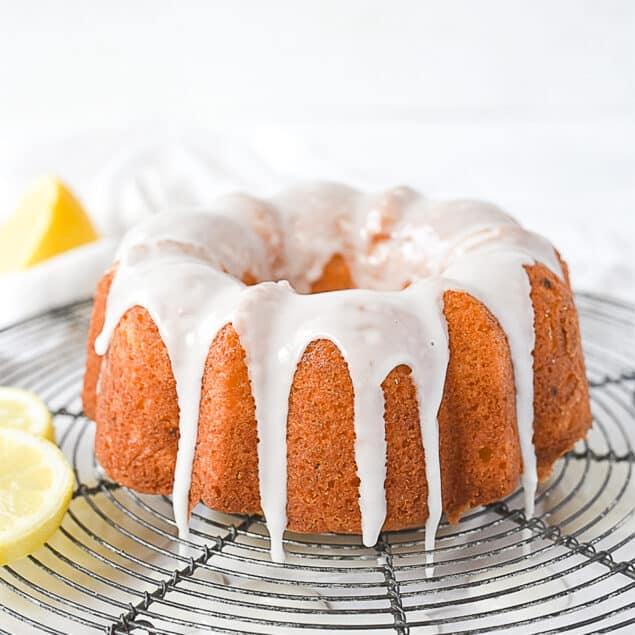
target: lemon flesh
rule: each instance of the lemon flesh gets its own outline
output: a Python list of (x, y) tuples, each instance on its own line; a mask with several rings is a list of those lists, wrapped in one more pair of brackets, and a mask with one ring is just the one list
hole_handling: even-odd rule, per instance
[(23, 269), (40, 262), (65, 251), (97, 239), (98, 235), (89, 218), (76, 198), (66, 186), (55, 177), (47, 176), (37, 181), (24, 197), (16, 210), (0, 228), (0, 274)]
[(18, 388), (0, 386), (0, 428), (14, 428), (54, 441), (55, 439), (51, 415), (47, 407), (34, 393)]
[(60, 450), (51, 442), (16, 429), (6, 428), (0, 430), (0, 565), (5, 565), (33, 552), (45, 543), (60, 525), (71, 499), (74, 480), (73, 472)]

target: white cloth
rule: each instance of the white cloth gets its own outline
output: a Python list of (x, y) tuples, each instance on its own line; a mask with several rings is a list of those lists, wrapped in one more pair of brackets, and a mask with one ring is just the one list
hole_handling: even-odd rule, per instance
[(0, 277), (0, 329), (27, 317), (41, 313), (49, 309), (91, 297), (98, 279), (112, 261), (117, 242), (113, 239), (103, 239), (68, 251), (23, 271), (10, 273)]
[(381, 126), (362, 124), (353, 127), (334, 124), (325, 129), (314, 125), (287, 127), (259, 126), (226, 134), (145, 129), (103, 133), (95, 132), (32, 146), (25, 160), (0, 163), (0, 218), (11, 209), (29, 182), (47, 170), (55, 170), (79, 195), (105, 240), (66, 253), (22, 272), (0, 276), (0, 328), (50, 308), (90, 297), (100, 276), (112, 260), (114, 245), (128, 228), (143, 217), (163, 209), (203, 205), (215, 196), (234, 190), (246, 190), (257, 195), (268, 195), (298, 179), (332, 179), (373, 190), (406, 183), (435, 198), (469, 197), (493, 200), (525, 225), (549, 238), (569, 262), (574, 288), (613, 295), (631, 302), (635, 300), (635, 263), (631, 252), (635, 239), (635, 200), (632, 182), (633, 147), (624, 143), (623, 131), (584, 129), (588, 144), (610, 148), (614, 161), (605, 171), (591, 152), (581, 155), (571, 140), (574, 129), (542, 125), (501, 124), (486, 126), (452, 124), (432, 126), (394, 123)]

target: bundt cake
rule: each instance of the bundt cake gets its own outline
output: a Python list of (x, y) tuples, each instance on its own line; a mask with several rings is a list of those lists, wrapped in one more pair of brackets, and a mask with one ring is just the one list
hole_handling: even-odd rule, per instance
[(223, 513), (264, 514), (271, 538), (272, 558), (281, 561), (283, 531), (361, 533), (365, 545), (374, 545), (380, 532), (425, 525), (427, 546), (431, 549), (442, 510), (453, 524), (465, 510), (503, 498), (523, 482), (526, 511), (531, 514), (538, 480), (548, 477), (554, 461), (585, 435), (592, 421), (576, 311), (564, 262), (545, 239), (520, 227), (513, 219), (492, 205), (469, 201), (435, 202), (404, 186), (373, 196), (337, 184), (310, 184), (264, 201), (244, 195), (226, 196), (204, 211), (155, 215), (128, 233), (113, 265), (98, 284), (90, 328), (83, 396), (85, 413), (96, 421), (95, 452), (100, 463), (113, 480), (142, 493), (172, 494), (175, 520), (181, 536), (187, 536), (190, 509), (200, 501)]

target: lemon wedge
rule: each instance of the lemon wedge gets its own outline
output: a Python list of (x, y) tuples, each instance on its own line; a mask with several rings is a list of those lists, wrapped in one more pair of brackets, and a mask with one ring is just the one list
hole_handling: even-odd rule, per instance
[(51, 441), (55, 440), (51, 414), (46, 406), (34, 393), (18, 388), (0, 386), (0, 428), (11, 428), (18, 429)]
[(27, 193), (14, 212), (0, 228), (0, 274), (23, 269), (70, 249), (95, 240), (99, 237), (89, 218), (78, 201), (68, 188), (58, 178), (47, 176), (37, 181)]
[(74, 479), (73, 473), (62, 453), (53, 443), (20, 430), (4, 427), (0, 432), (0, 565), (5, 565), (35, 551), (46, 542), (59, 526), (68, 507), (72, 495)]

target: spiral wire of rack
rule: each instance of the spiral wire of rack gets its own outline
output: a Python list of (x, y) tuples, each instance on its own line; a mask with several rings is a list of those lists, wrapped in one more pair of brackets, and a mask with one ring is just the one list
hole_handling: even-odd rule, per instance
[(271, 563), (267, 532), (260, 517), (224, 515), (199, 506), (193, 512), (191, 538), (178, 540), (168, 497), (141, 495), (108, 480), (95, 461), (93, 452), (94, 424), (83, 415), (79, 398), (90, 304), (86, 302), (58, 309), (0, 332), (0, 383), (31, 388), (46, 400), (53, 412), (59, 444), (75, 470), (76, 486), (70, 508), (59, 531), (36, 553), (0, 570), (0, 633), (106, 634), (297, 633), (492, 633), (604, 633), (635, 628), (635, 453), (635, 307), (595, 295), (580, 294), (578, 300), (595, 421), (589, 437), (557, 463), (550, 480), (539, 487), (535, 518), (527, 518), (522, 510), (522, 492), (465, 515), (457, 526), (442, 524), (434, 552), (435, 570), (426, 569), (423, 530), (383, 533), (374, 548), (364, 547), (356, 536), (285, 534), (286, 563)]

